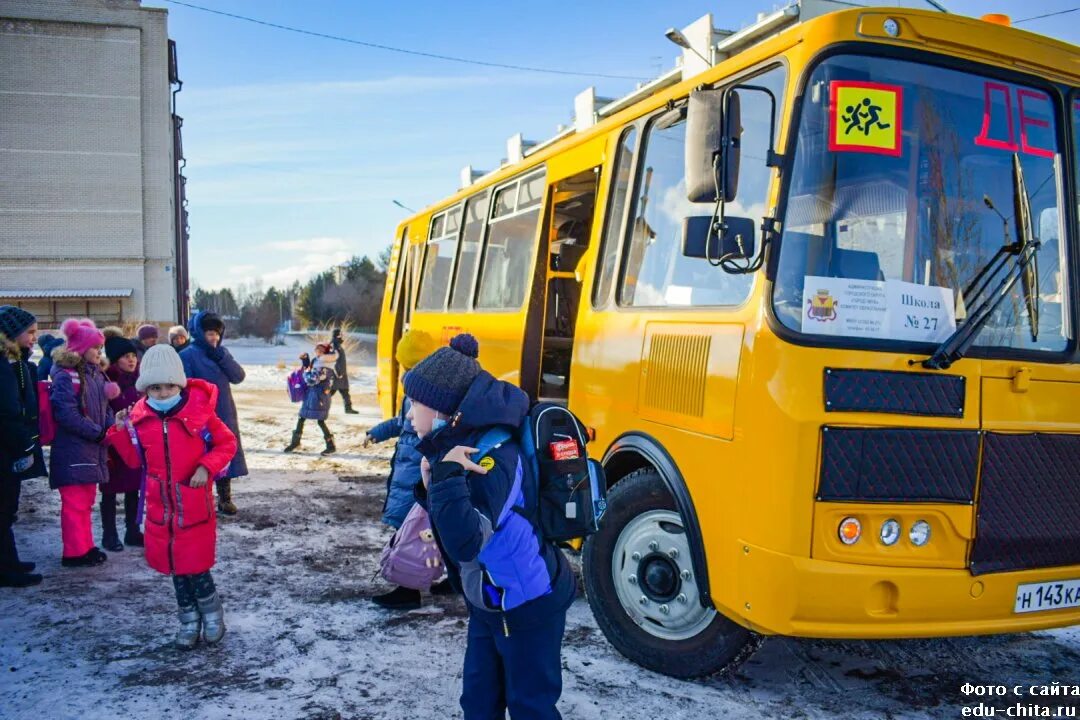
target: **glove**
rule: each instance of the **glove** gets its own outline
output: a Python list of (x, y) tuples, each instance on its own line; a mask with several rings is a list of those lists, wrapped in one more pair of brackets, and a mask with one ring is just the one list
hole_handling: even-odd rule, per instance
[(17, 474), (23, 473), (31, 468), (34, 462), (34, 458), (33, 455), (29, 455), (14, 462), (12, 466), (13, 472)]

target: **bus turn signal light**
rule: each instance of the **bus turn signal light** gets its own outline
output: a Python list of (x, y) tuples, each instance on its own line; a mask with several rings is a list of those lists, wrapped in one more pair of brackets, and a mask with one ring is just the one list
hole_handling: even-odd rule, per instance
[(856, 518), (848, 517), (841, 521), (838, 531), (839, 539), (846, 545), (852, 545), (858, 541), (861, 535), (861, 524)]

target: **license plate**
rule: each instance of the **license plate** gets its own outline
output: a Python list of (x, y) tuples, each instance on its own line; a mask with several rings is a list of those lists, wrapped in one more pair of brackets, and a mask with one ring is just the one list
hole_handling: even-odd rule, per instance
[(1065, 580), (1053, 582), (1022, 584), (1017, 587), (1014, 613), (1024, 613), (1067, 608), (1080, 607), (1080, 580)]

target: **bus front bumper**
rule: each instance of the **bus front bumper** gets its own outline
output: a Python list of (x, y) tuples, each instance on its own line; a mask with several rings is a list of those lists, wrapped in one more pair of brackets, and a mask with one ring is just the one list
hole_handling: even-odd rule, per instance
[(1056, 581), (1080, 580), (1080, 566), (1073, 566), (972, 576), (967, 569), (932, 569), (849, 564), (790, 556), (747, 544), (748, 552), (741, 553), (737, 604), (721, 610), (755, 632), (800, 637), (869, 639), (910, 638), (1021, 632), (1080, 624), (1080, 607), (1015, 613), (1018, 585)]

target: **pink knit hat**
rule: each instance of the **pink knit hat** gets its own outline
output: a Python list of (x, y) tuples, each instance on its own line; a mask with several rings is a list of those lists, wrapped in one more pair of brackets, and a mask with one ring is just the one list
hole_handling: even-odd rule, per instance
[(102, 346), (105, 340), (103, 333), (98, 329), (91, 319), (83, 319), (69, 318), (63, 322), (60, 329), (65, 338), (68, 349), (76, 354), (81, 355), (91, 348)]

